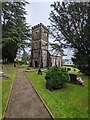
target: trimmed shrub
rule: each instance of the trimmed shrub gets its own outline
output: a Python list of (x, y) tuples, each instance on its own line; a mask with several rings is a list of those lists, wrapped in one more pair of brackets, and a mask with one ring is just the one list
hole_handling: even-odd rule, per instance
[(65, 69), (58, 67), (55, 66), (55, 67), (50, 68), (47, 72), (45, 78), (47, 81), (47, 82), (50, 86), (50, 89), (52, 87), (54, 89), (61, 88), (65, 86), (67, 82), (68, 83), (70, 80), (70, 78), (68, 74), (65, 70)]

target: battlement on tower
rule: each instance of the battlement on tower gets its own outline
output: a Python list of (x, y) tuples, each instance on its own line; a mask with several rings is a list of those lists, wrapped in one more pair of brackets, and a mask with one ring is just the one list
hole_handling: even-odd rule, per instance
[(44, 25), (41, 23), (39, 24), (38, 24), (32, 27), (32, 29), (36, 29), (37, 28), (42, 27), (48, 31), (49, 32), (48, 28)]

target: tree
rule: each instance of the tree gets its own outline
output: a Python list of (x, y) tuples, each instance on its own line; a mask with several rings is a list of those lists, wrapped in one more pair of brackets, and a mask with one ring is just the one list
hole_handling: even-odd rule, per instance
[[(28, 57), (28, 54), (24, 49), (22, 57), (22, 61), (25, 65), (27, 63), (29, 55)], [(31, 58), (29, 58), (29, 59), (30, 59)]]
[[(62, 58), (64, 55), (65, 57), (64, 51), (62, 47), (63, 46), (58, 43), (52, 43), (50, 44), (51, 46), (53, 52), (54, 50), (54, 54), (57, 55), (55, 56), (60, 55), (61, 59), (61, 65), (63, 65)], [(55, 59), (55, 66), (56, 64), (56, 57)]]
[(25, 16), (26, 14), (25, 8), (24, 8), (27, 3), (28, 2), (12, 2), (14, 3), (9, 2), (6, 2), (2, 3), (2, 54), (3, 52), (2, 57), (5, 63), (6, 62), (13, 62), (16, 56), (18, 49), (22, 49), (22, 46), (26, 47), (27, 46), (28, 46), (27, 40), (30, 40), (30, 30), (28, 25), (27, 25)]
[[(55, 39), (55, 41), (57, 41), (61, 43), (64, 47), (68, 47), (68, 46), (75, 49), (75, 51), (76, 49), (79, 55), (79, 53), (83, 56), (85, 55), (87, 57), (88, 63), (87, 61), (88, 65), (87, 65), (89, 69), (90, 67), (90, 37), (89, 39), (90, 33), (90, 2), (72, 2), (66, 3), (62, 2), (61, 6), (60, 3), (61, 2), (53, 2), (55, 3), (50, 6), (55, 10), (51, 11), (50, 15), (51, 27), (52, 34)], [(89, 74), (90, 74), (90, 73), (88, 70)]]
[(50, 44), (52, 48), (53, 51), (54, 49), (57, 56), (59, 53), (60, 56), (64, 56), (64, 50), (63, 50), (61, 45), (57, 43), (52, 43)]
[(78, 51), (75, 51), (74, 56), (73, 54), (72, 60), (76, 66), (80, 69), (81, 72), (87, 74), (85, 75), (89, 75), (89, 71), (88, 62), (88, 57), (84, 54)]

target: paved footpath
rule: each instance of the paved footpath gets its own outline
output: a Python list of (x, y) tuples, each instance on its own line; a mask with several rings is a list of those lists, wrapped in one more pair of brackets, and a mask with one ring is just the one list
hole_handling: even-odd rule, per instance
[(24, 73), (22, 70), (23, 69), (19, 69), (16, 74), (16, 75), (13, 86), (11, 93), (11, 94), (8, 106), (5, 114), (5, 118), (51, 118), (50, 114), (49, 113), (44, 105), (40, 99), (30, 83), (29, 82)]

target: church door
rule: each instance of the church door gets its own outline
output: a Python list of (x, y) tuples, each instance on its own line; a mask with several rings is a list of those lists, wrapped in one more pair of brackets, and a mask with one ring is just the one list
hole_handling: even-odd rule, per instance
[(39, 62), (35, 61), (35, 67), (38, 67), (38, 63)]

